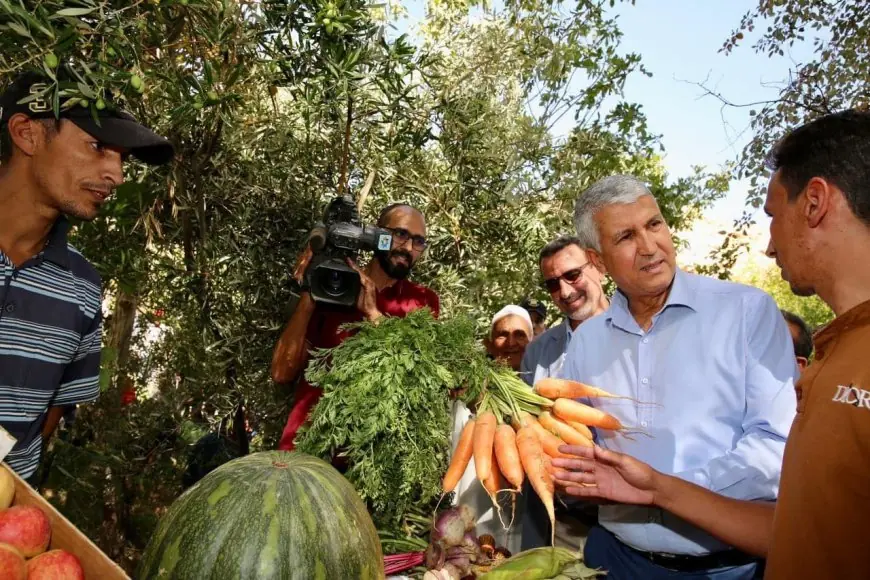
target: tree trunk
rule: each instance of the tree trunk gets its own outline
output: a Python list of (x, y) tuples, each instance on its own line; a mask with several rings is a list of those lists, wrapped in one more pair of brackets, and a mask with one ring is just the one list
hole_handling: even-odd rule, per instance
[(126, 371), (130, 356), (130, 350), (135, 324), (135, 319), (138, 303), (138, 297), (119, 288), (110, 326), (108, 330), (107, 345), (115, 354), (115, 369), (114, 384), (119, 395), (121, 391), (128, 383)]
[(108, 337), (108, 346), (115, 349), (117, 353), (118, 368), (123, 369), (129, 361), (130, 349), (138, 304), (138, 296), (119, 290), (116, 300), (115, 307), (112, 318), (112, 322)]

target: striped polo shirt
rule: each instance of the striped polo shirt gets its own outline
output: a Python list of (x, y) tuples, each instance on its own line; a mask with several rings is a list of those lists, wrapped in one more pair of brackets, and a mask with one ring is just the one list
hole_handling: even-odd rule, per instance
[(66, 406), (94, 401), (99, 396), (99, 374), (101, 343), (101, 280), (95, 269), (80, 253), (67, 243), (68, 221), (62, 216), (52, 229), (44, 251), (16, 267), (0, 249), (0, 425), (17, 439), (17, 444), (4, 460), (23, 477), (30, 477), (38, 468), (42, 444), (41, 431), (48, 409), (54, 406)]

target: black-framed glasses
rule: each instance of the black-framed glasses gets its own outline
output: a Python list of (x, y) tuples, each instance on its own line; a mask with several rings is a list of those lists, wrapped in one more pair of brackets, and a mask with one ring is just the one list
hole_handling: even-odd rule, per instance
[(584, 269), (592, 264), (589, 262), (580, 267), (562, 273), (560, 276), (543, 280), (543, 286), (551, 293), (558, 291), (560, 288), (560, 280), (564, 279), (568, 284), (573, 284), (582, 279)]
[(416, 250), (421, 251), (425, 249), (427, 244), (427, 240), (424, 236), (418, 235), (412, 235), (406, 230), (402, 228), (384, 228), (390, 231), (395, 239), (400, 245), (405, 243), (410, 239), (412, 242), (412, 247)]

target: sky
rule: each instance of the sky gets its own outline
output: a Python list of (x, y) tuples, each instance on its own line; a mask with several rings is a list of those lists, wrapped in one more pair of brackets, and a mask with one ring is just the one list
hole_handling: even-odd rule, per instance
[[(738, 25), (743, 15), (758, 4), (758, 0), (636, 0), (634, 7), (628, 2), (617, 3), (611, 11), (623, 32), (622, 51), (639, 53), (646, 69), (652, 73), (652, 78), (637, 74), (630, 77), (625, 88), (625, 99), (641, 105), (647, 117), (650, 130), (661, 135), (665, 148), (664, 165), (673, 179), (691, 174), (693, 166), (700, 165), (715, 171), (736, 158), (752, 136), (749, 126), (749, 107), (724, 107), (721, 101), (708, 94), (694, 83), (702, 83), (733, 103), (744, 104), (775, 98), (778, 84), (785, 80), (798, 62), (807, 60), (812, 51), (809, 43), (798, 45), (783, 56), (774, 58), (755, 53), (751, 46), (758, 37), (758, 33), (748, 33), (738, 48), (728, 55), (719, 52), (724, 42)], [(743, 213), (747, 184), (734, 181), (727, 195), (710, 209), (688, 238), (694, 259), (706, 254), (719, 240), (717, 232), (728, 227)], [(404, 1), (410, 17), (400, 28), (404, 31), (423, 15), (425, 3), (421, 0)], [(755, 213), (760, 229), (766, 229), (766, 218), (761, 211)]]
[[(625, 92), (626, 99), (642, 104), (652, 131), (661, 135), (666, 151), (664, 163), (670, 175), (675, 177), (689, 174), (693, 165), (703, 165), (715, 170), (736, 157), (753, 136), (749, 126), (749, 107), (723, 107), (721, 100), (706, 94), (696, 83), (703, 83), (733, 103), (744, 104), (775, 98), (778, 86), (794, 68), (796, 63), (807, 60), (811, 53), (810, 43), (798, 45), (782, 57), (770, 58), (751, 49), (759, 33), (748, 33), (736, 50), (728, 55), (718, 52), (746, 12), (758, 5), (756, 0), (637, 0), (636, 5), (618, 4), (614, 11), (624, 35), (622, 45), (624, 50), (638, 53), (653, 78), (637, 75), (628, 81)], [(719, 239), (715, 232), (727, 227), (743, 212), (747, 189), (747, 183), (734, 181), (728, 194), (706, 213), (707, 224), (699, 224), (690, 241), (696, 253), (705, 253)], [(760, 229), (766, 229), (767, 219), (759, 210), (755, 215)]]

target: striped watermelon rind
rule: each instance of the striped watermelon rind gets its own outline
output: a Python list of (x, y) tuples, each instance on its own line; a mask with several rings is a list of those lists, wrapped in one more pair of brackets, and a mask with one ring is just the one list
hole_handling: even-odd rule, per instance
[(334, 580), (341, 579), (380, 580), (385, 578), (381, 545), (372, 520), (358, 494), (344, 477), (325, 461), (299, 452), (267, 451), (252, 454), (229, 462), (211, 472), (177, 499), (162, 518), (141, 560), (139, 578), (166, 580), (280, 579), (285, 580)]

